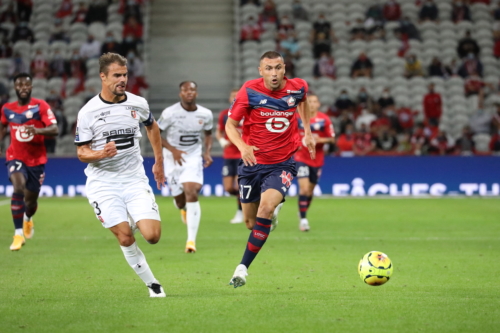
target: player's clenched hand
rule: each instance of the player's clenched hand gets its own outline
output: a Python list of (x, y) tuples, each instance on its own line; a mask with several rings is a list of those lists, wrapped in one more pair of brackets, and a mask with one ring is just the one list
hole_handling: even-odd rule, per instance
[(309, 133), (304, 136), (303, 141), (304, 144), (307, 148), (310, 154), (311, 159), (315, 159), (316, 154), (316, 150), (315, 149), (316, 143), (314, 138), (312, 134)]
[(182, 163), (185, 162), (185, 161), (182, 156), (182, 154), (186, 154), (186, 152), (181, 150), (176, 150), (178, 149), (173, 148), (171, 152), (172, 152), (173, 158), (175, 163), (180, 164), (178, 165), (182, 166)]
[(106, 143), (103, 150), (103, 158), (112, 157), (116, 155), (117, 155), (117, 150), (116, 145), (114, 141), (109, 141), (111, 142)]
[(241, 157), (243, 161), (246, 166), (253, 166), (257, 164), (257, 162), (253, 152), (260, 149), (254, 146), (250, 146), (246, 145), (240, 152), (241, 152)]
[(26, 125), (25, 124), (24, 129), (26, 133), (27, 134), (31, 136), (35, 136), (33, 135), (37, 134), (36, 127), (35, 129), (34, 125)]
[(205, 153), (204, 156), (204, 167), (206, 168), (210, 166), (213, 162), (213, 160), (211, 156), (210, 155), (210, 154)]
[(153, 165), (152, 170), (154, 177), (155, 180), (157, 184), (157, 187), (160, 191), (162, 187), (166, 185), (166, 179), (164, 174), (164, 170), (163, 161), (159, 160)]

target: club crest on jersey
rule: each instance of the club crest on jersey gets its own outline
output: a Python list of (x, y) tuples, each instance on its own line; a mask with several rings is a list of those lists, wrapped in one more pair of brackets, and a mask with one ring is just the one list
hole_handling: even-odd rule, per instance
[(290, 107), (294, 105), (296, 100), (294, 97), (290, 96), (287, 100), (288, 107), (289, 105)]
[(29, 119), (33, 118), (33, 112), (29, 111), (28, 110), (25, 114), (26, 118)]
[(137, 116), (136, 110), (131, 110), (131, 116), (135, 119)]

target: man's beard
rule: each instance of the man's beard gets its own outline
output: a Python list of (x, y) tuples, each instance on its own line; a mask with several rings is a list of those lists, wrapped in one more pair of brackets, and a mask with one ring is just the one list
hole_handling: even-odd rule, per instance
[(18, 100), (22, 103), (20, 104), (25, 104), (30, 100), (31, 96), (31, 90), (27, 95), (27, 97), (23, 98), (17, 90), (16, 92), (16, 96), (17, 94)]

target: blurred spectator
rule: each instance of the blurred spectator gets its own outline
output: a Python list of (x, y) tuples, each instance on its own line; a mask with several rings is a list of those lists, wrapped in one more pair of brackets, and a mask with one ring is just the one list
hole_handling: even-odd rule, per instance
[(447, 78), (448, 74), (447, 70), (438, 57), (434, 57), (431, 63), (428, 68), (428, 75), (432, 77), (435, 76), (443, 78)]
[(279, 47), (282, 54), (285, 58), (289, 58), (292, 60), (298, 59), (300, 55), (300, 48), (297, 37), (295, 31), (291, 30), (288, 34), (287, 38), (280, 41)]
[(455, 142), (453, 138), (444, 130), (440, 129), (437, 136), (430, 140), (430, 144), (428, 150), (430, 154), (437, 155), (449, 155), (454, 153), (455, 147)]
[(74, 90), (69, 94), (74, 94), (85, 91), (84, 84), (86, 73), (86, 64), (84, 59), (80, 56), (79, 51), (75, 49), (68, 62), (67, 68), (68, 72), (68, 76), (74, 79), (78, 80)]
[(345, 132), (339, 135), (338, 139), (336, 141), (336, 145), (339, 151), (340, 156), (354, 156), (354, 150), (355, 138), (354, 129), (352, 124), (348, 124), (346, 127)]
[(476, 111), (470, 116), (469, 124), (471, 129), (474, 134), (489, 134), (492, 126), (492, 121), (493, 117), (492, 117), (491, 113), (484, 109), (484, 106), (482, 102), (482, 98), (479, 98), (478, 107)]
[(331, 24), (326, 18), (324, 13), (320, 13), (318, 16), (317, 20), (313, 23), (313, 28), (311, 32), (312, 34), (311, 39), (313, 43), (317, 40), (320, 34), (324, 34), (324, 38), (329, 41), (336, 41), (336, 38), (332, 29)]
[(313, 73), (316, 78), (326, 76), (324, 77), (329, 77), (333, 79), (335, 79), (336, 75), (336, 68), (333, 57), (327, 52), (323, 52), (320, 57), (320, 58), (316, 60), (313, 71)]
[(340, 94), (338, 98), (335, 102), (334, 105), (335, 113), (336, 115), (340, 115), (343, 111), (353, 112), (354, 110), (355, 105), (351, 99), (349, 97), (347, 90), (343, 89)]
[(410, 132), (403, 132), (399, 137), (398, 141), (398, 145), (395, 151), (399, 154), (402, 155), (406, 155), (413, 154), (413, 147), (411, 141), (411, 137), (409, 133)]
[(424, 74), (421, 62), (417, 58), (415, 54), (410, 54), (406, 57), (404, 77), (408, 78), (417, 77), (422, 77)]
[(107, 32), (105, 40), (103, 44), (102, 45), (100, 54), (101, 53), (102, 54), (110, 52), (114, 53), (123, 54), (122, 51), (120, 44), (116, 42), (116, 41), (112, 32)]
[(89, 34), (87, 38), (87, 41), (81, 45), (80, 50), (80, 55), (83, 59), (87, 59), (96, 58), (100, 56), (101, 46), (101, 42), (95, 39), (93, 35)]
[(470, 10), (468, 6), (464, 1), (460, 0), (453, 0), (452, 6), (451, 19), (454, 23), (457, 23), (464, 20), (471, 21), (471, 17)]
[(434, 90), (435, 86), (433, 82), (428, 85), (428, 93), (424, 96), (423, 101), (423, 108), (425, 119), (429, 125), (435, 127), (439, 126), (440, 118), (442, 114), (442, 100), (441, 95)]
[(275, 3), (271, 0), (266, 0), (263, 5), (263, 7), (262, 11), (260, 15), (260, 21), (263, 23), (278, 23), (278, 16)]
[(376, 148), (376, 144), (374, 140), (372, 135), (366, 126), (363, 123), (361, 130), (355, 136), (355, 143), (353, 148), (355, 155), (360, 156), (364, 156), (369, 154), (373, 152)]
[(483, 66), (481, 62), (474, 54), (470, 53), (469, 54), (464, 60), (459, 69), (459, 75), (465, 78), (473, 74), (474, 73), (480, 76), (482, 76), (483, 72)]
[(398, 145), (398, 142), (395, 134), (392, 129), (386, 129), (382, 128), (377, 131), (377, 134), (374, 138), (375, 145), (376, 151), (380, 153), (384, 153), (395, 152)]
[(322, 32), (317, 35), (317, 37), (313, 43), (313, 50), (314, 56), (316, 59), (320, 57), (323, 53), (331, 54), (331, 42), (327, 39), (326, 34)]
[(17, 0), (17, 12), (19, 20), (20, 21), (24, 21), (29, 22), (31, 16), (33, 4), (32, 0)]
[(499, 103), (498, 101), (494, 103), (495, 107), (495, 112), (492, 117), (492, 129), (493, 133), (495, 133), (500, 130), (500, 101)]
[(8, 102), (9, 98), (9, 91), (7, 87), (0, 81), (0, 110), (4, 104)]
[(428, 21), (437, 21), (438, 19), (439, 14), (439, 10), (433, 0), (426, 0), (421, 7), (419, 14), (419, 18), (421, 22)]
[(78, 8), (74, 13), (72, 23), (85, 23), (85, 22), (87, 15), (88, 10), (85, 2), (80, 2)]
[(140, 24), (134, 16), (130, 16), (132, 17), (129, 17), (124, 25), (123, 30), (123, 36), (132, 35), (138, 41), (142, 41), (143, 33), (143, 28), (142, 24)]
[(492, 14), (495, 21), (500, 21), (500, 2), (497, 1), (497, 7), (493, 10)]
[(141, 96), (141, 89), (147, 89), (149, 86), (145, 80), (144, 65), (141, 58), (138, 56), (137, 52), (130, 50), (127, 55), (127, 59), (129, 62), (128, 66), (130, 75), (128, 86), (131, 93)]
[(460, 58), (463, 58), (467, 56), (471, 53), (475, 55), (476, 57), (478, 56), (480, 52), (480, 48), (476, 40), (471, 37), (471, 31), (467, 30), (464, 37), (458, 41), (457, 52)]
[(371, 41), (372, 40), (385, 40), (385, 30), (383, 26), (383, 23), (377, 22), (371, 18), (370, 18), (366, 20), (365, 20), (364, 24), (365, 32), (365, 40)]
[(498, 30), (493, 32), (494, 45), (493, 48), (493, 54), (497, 59), (500, 58), (500, 30)]
[(13, 43), (15, 43), (20, 40), (25, 40), (29, 42), (33, 42), (34, 40), (34, 36), (32, 31), (29, 27), (27, 21), (21, 21), (14, 29), (12, 39)]
[(355, 78), (358, 77), (372, 77), (373, 65), (371, 61), (364, 52), (361, 52), (358, 57), (353, 64), (351, 68), (351, 77)]
[(89, 5), (85, 21), (88, 25), (94, 22), (101, 22), (105, 24), (107, 23), (107, 14), (108, 16), (107, 5), (108, 5), (107, 0), (90, 0), (90, 5)]
[(396, 110), (397, 124), (397, 128), (399, 132), (408, 132), (412, 130), (414, 125), (414, 114), (412, 110), (408, 107), (406, 106), (402, 106)]
[(378, 105), (381, 111), (385, 110), (387, 108), (395, 108), (395, 102), (390, 92), (390, 88), (386, 87), (383, 91), (380, 98), (378, 100)]
[(54, 53), (50, 62), (49, 63), (49, 77), (63, 77), (64, 79), (66, 72), (67, 74), (67, 69), (66, 60), (65, 60), (63, 55), (59, 49), (55, 49)]
[(38, 49), (32, 61), (30, 67), (33, 78), (46, 79), (49, 75), (49, 64), (46, 58), (41, 49)]
[(428, 136), (426, 133), (424, 124), (420, 123), (418, 123), (411, 137), (410, 141), (412, 145), (412, 149), (415, 155), (424, 155), (426, 154), (428, 150), (429, 142)]
[[(118, 12), (123, 15), (125, 19), (132, 16), (136, 18), (138, 22), (142, 24), (142, 16), (141, 5), (146, 1), (144, 0), (120, 0), (120, 6)], [(257, 1), (253, 1), (257, 3), (259, 2)]]
[(491, 152), (495, 155), (499, 155), (500, 153), (500, 130), (496, 132), (492, 135), (491, 140), (489, 146)]
[(374, 109), (374, 101), (372, 97), (369, 94), (365, 87), (364, 86), (359, 88), (359, 90), (355, 101), (357, 105), (358, 110), (367, 109), (371, 111), (375, 110)]
[[(64, 116), (63, 102), (58, 92), (52, 89), (49, 94), (45, 99), (47, 103), (48, 103), (56, 118), (58, 127), (59, 129), (59, 133), (58, 137), (62, 137), (68, 133), (68, 124), (65, 114)], [(48, 144), (53, 150), (50, 152), (54, 152), (56, 143), (54, 138), (53, 142), (49, 141), (45, 141), (46, 148)]]
[(280, 40), (287, 37), (289, 32), (290, 31), (294, 31), (295, 27), (293, 22), (287, 14), (284, 14), (279, 21), (278, 30), (278, 40)]
[(475, 153), (475, 144), (473, 140), (473, 134), (471, 130), (470, 126), (465, 126), (462, 130), (462, 134), (457, 140), (455, 144), (455, 149), (456, 153), (467, 156), (472, 155)]
[(485, 83), (479, 75), (477, 75), (477, 72), (473, 70), (471, 74), (465, 79), (464, 86), (464, 92), (466, 97), (468, 97), (474, 95), (483, 96), (484, 92), (483, 89), (486, 85)]
[(304, 7), (300, 0), (294, 0), (292, 7), (292, 14), (294, 19), (297, 20), (308, 21), (308, 13), (306, 9)]
[(55, 41), (60, 41), (69, 42), (69, 38), (66, 33), (66, 31), (64, 27), (63, 22), (61, 18), (57, 18), (54, 20), (54, 24), (51, 28), (51, 34), (49, 42), (51, 43)]
[(376, 3), (369, 6), (365, 14), (365, 19), (373, 19), (377, 25), (378, 24), (383, 23), (385, 20), (382, 6), (378, 3)]
[(458, 76), (459, 74), (460, 68), (460, 64), (458, 63), (456, 58), (453, 58), (450, 63), (445, 67), (447, 72), (449, 76)]
[(56, 17), (61, 19), (67, 17), (71, 16), (73, 12), (73, 5), (71, 0), (62, 0), (57, 11), (55, 15)]
[(253, 16), (250, 16), (247, 21), (243, 24), (241, 26), (240, 38), (240, 42), (249, 41), (259, 41), (260, 37), (261, 29), (258, 23)]
[(137, 41), (134, 39), (133, 35), (126, 35), (123, 39), (121, 44), (120, 45), (121, 50), (122, 54), (126, 54), (131, 50), (137, 50), (139, 45)]
[(340, 115), (339, 120), (338, 118), (338, 123), (340, 131), (340, 133), (345, 133), (346, 129), (348, 125), (354, 125), (352, 114), (352, 113), (347, 110), (343, 110)]
[(13, 25), (17, 24), (18, 20), (18, 17), (16, 12), (14, 8), (14, 3), (12, 2), (10, 2), (6, 10), (0, 13), (0, 22), (3, 23), (9, 22), (15, 24)]
[(384, 4), (383, 9), (383, 15), (386, 21), (396, 21), (400, 19), (401, 15), (401, 10), (400, 6), (398, 2), (394, 0), (389, 0)]
[(361, 130), (363, 128), (369, 128), (373, 121), (375, 121), (377, 118), (370, 110), (365, 108), (361, 112), (361, 113), (357, 118), (355, 122), (355, 126), (357, 130)]
[(366, 31), (364, 22), (361, 18), (357, 18), (356, 21), (350, 31), (351, 36), (349, 40), (365, 40), (366, 38), (367, 31)]
[(25, 73), (29, 72), (29, 65), (26, 61), (22, 56), (21, 54), (16, 52), (10, 62), (8, 72), (10, 80), (11, 79), (15, 76), (20, 73)]
[(3, 33), (4, 34), (0, 34), (0, 58), (10, 58), (12, 55), (13, 51), (10, 40), (8, 39), (7, 34)]
[(403, 40), (412, 39), (419, 40), (421, 39), (419, 30), (417, 28), (406, 15), (402, 20), (399, 21), (399, 28), (398, 32), (402, 35), (401, 38)]

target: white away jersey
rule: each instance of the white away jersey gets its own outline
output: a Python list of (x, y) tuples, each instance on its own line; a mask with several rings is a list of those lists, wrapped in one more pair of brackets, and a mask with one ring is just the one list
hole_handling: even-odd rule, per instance
[[(176, 149), (184, 151), (188, 154), (192, 154), (201, 155), (202, 147), (201, 132), (212, 130), (213, 124), (213, 116), (212, 111), (202, 106), (196, 105), (198, 110), (192, 111), (186, 111), (182, 106), (179, 102), (163, 110), (161, 116), (158, 120), (159, 127), (162, 131), (166, 131), (166, 140)], [(171, 152), (164, 150), (164, 155), (169, 155)]]
[(95, 96), (79, 111), (75, 139), (75, 145), (82, 145), (91, 143), (91, 150), (102, 150), (107, 142), (114, 141), (117, 148), (117, 155), (88, 164), (85, 173), (89, 179), (97, 179), (107, 181), (123, 181), (138, 178), (145, 175), (143, 164), (143, 159), (140, 153), (139, 141), (142, 136), (140, 130), (140, 121), (147, 126), (153, 123), (154, 119), (147, 102), (144, 98), (126, 92), (126, 99), (118, 103), (111, 103), (103, 100), (100, 95)]

